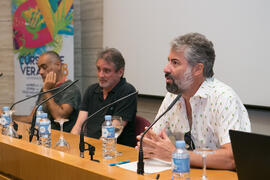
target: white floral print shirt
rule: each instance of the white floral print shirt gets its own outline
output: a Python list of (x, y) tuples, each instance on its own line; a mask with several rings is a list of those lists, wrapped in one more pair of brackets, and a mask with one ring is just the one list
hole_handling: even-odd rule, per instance
[[(220, 146), (230, 142), (229, 129), (251, 132), (250, 122), (247, 111), (243, 105), (240, 99), (235, 92), (231, 88), (215, 78), (207, 78), (202, 84), (194, 96), (190, 98), (190, 103), (192, 111), (192, 120), (191, 135), (197, 149), (202, 146), (210, 148), (220, 148)], [(185, 133), (190, 131), (189, 123), (188, 121), (184, 99), (181, 97), (171, 110), (160, 119), (153, 127), (154, 132), (159, 133), (164, 128), (168, 128), (173, 133)], [(157, 117), (164, 112), (177, 95), (171, 93), (167, 93), (163, 101), (156, 117)]]

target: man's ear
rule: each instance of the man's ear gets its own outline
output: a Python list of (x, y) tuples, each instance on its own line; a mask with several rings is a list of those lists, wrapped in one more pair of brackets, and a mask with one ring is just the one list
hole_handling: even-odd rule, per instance
[(62, 66), (61, 61), (56, 61), (55, 63), (57, 66), (58, 70), (61, 70), (62, 72)]
[(120, 68), (118, 72), (121, 78), (124, 74), (124, 68)]
[(193, 72), (194, 76), (204, 75), (203, 74), (204, 65), (201, 63), (196, 64), (193, 68)]

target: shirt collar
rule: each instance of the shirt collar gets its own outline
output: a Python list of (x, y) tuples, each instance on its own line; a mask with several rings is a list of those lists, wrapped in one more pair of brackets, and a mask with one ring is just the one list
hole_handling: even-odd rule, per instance
[(194, 96), (195, 97), (197, 96), (202, 98), (206, 98), (210, 96), (211, 90), (212, 88), (213, 90), (213, 86), (212, 82), (214, 81), (214, 78), (206, 78), (197, 91)]
[(120, 87), (125, 83), (126, 83), (126, 79), (122, 77), (121, 77), (119, 82), (118, 83), (110, 92), (114, 93), (117, 92)]
[(67, 81), (67, 78), (65, 76), (62, 80), (62, 81), (56, 83), (56, 87), (58, 87), (63, 84), (63, 83)]
[[(109, 94), (112, 93), (113, 93), (117, 92), (120, 87), (125, 83), (126, 83), (126, 79), (122, 77), (121, 77), (119, 82), (118, 83), (109, 93)], [(96, 93), (100, 93), (103, 94), (103, 91), (101, 87), (99, 86), (98, 86), (95, 91)]]

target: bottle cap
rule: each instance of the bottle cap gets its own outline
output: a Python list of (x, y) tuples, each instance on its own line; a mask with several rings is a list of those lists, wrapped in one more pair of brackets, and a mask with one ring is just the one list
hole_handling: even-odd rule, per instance
[(176, 141), (176, 147), (179, 148), (185, 148), (185, 141), (181, 140), (182, 141)]
[(40, 111), (42, 110), (42, 105), (40, 105), (37, 110)]
[(2, 108), (3, 111), (8, 111), (9, 109), (9, 107), (7, 106), (5, 106), (3, 107)]
[(105, 115), (105, 120), (112, 120), (112, 116), (110, 115)]

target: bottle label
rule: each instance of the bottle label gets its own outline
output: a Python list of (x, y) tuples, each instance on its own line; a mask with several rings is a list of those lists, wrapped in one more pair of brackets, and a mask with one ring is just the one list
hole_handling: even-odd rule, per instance
[(42, 135), (47, 135), (51, 134), (51, 124), (49, 123), (44, 124), (46, 123), (40, 123), (39, 126), (39, 134)]
[(5, 126), (8, 126), (10, 124), (11, 120), (10, 116), (4, 114), (2, 117), (3, 117), (2, 121), (4, 122), (2, 122), (3, 126), (7, 127)]
[(185, 173), (190, 171), (190, 165), (189, 158), (182, 159), (174, 158), (173, 157), (174, 169), (173, 167), (173, 172), (180, 173)]
[(4, 125), (5, 121), (6, 120), (2, 117), (0, 117), (0, 125)]
[(36, 119), (36, 124), (35, 124), (38, 128), (39, 126), (39, 124), (41, 119), (42, 118), (38, 117)]
[(102, 137), (107, 138), (114, 138), (115, 136), (115, 132), (114, 127), (110, 127), (108, 128), (104, 128), (102, 133)]

